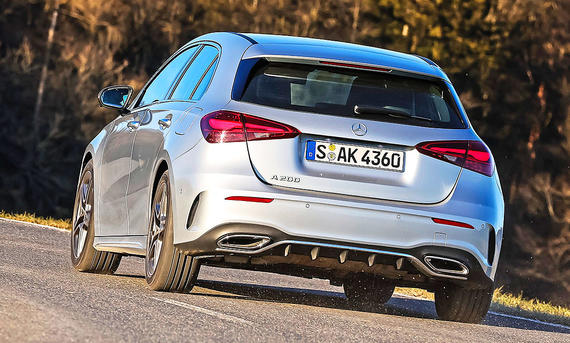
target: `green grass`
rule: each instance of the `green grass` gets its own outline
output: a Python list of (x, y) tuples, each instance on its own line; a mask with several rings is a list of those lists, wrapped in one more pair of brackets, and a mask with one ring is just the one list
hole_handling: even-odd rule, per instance
[[(502, 287), (495, 290), (491, 306), (491, 310), (498, 312), (534, 319), (566, 325), (570, 325), (570, 308), (553, 305), (549, 303), (535, 299), (525, 299), (522, 294), (516, 295), (502, 292)], [(71, 230), (71, 219), (57, 219), (50, 217), (41, 217), (34, 214), (28, 213), (17, 214), (0, 211), (0, 218), (4, 218), (17, 220), (44, 225), (52, 226), (63, 229)], [(434, 301), (434, 294), (423, 289), (411, 288), (403, 288), (397, 287), (396, 292), (400, 294), (412, 296)]]

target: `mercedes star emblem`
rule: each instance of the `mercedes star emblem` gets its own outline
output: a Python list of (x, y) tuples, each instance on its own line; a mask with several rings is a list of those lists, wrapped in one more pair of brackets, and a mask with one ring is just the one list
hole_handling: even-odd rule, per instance
[(358, 136), (362, 136), (366, 134), (367, 132), (367, 128), (364, 124), (360, 123), (356, 123), (352, 125), (352, 130), (354, 134)]

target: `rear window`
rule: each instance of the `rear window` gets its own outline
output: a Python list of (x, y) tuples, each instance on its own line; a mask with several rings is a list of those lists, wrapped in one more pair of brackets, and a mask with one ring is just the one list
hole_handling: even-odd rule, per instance
[[(412, 125), (429, 126), (444, 128), (461, 128), (465, 127), (454, 105), (450, 92), (445, 84), (419, 79), (383, 73), (313, 65), (260, 62), (255, 65), (249, 76), (240, 100), (256, 104), (299, 111), (354, 117), (371, 120), (386, 121)], [(360, 109), (355, 112), (355, 105)]]

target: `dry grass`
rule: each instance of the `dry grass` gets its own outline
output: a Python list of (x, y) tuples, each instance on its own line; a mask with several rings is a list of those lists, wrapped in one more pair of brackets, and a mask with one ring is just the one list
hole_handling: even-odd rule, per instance
[(51, 226), (67, 230), (71, 230), (71, 219), (57, 219), (50, 217), (44, 217), (36, 216), (35, 214), (27, 213), (16, 214), (12, 213), (8, 213), (4, 211), (0, 211), (0, 218), (10, 219), (24, 221), (37, 224)]
[[(502, 292), (501, 287), (494, 291), (493, 299), (490, 310), (497, 312), (529, 318), (548, 322), (557, 323), (570, 326), (570, 308), (555, 305), (535, 299), (526, 299), (520, 294), (516, 296), (512, 294)], [(395, 292), (405, 295), (418, 297), (429, 300), (434, 300), (434, 294), (423, 289), (411, 288), (402, 288), (398, 287)]]
[(526, 317), (549, 322), (553, 322), (565, 325), (570, 326), (570, 308), (555, 305), (535, 299), (524, 299), (522, 293), (515, 295), (507, 293), (503, 293), (501, 288), (499, 288), (494, 291), (493, 301), (491, 305), (491, 310), (498, 312)]
[[(565, 325), (570, 325), (570, 308), (555, 305), (535, 299), (524, 299), (522, 293), (516, 296), (508, 293), (503, 293), (501, 287), (494, 291), (493, 301), (491, 305), (491, 310), (498, 312), (520, 316), (533, 319), (557, 323)], [(44, 225), (52, 226), (63, 229), (71, 230), (71, 219), (57, 219), (50, 217), (41, 217), (28, 213), (16, 214), (0, 211), (0, 218), (4, 218), (17, 220)], [(412, 288), (403, 288), (397, 287), (395, 292), (400, 294), (417, 297), (433, 301), (434, 297), (433, 293), (422, 289)]]
[(434, 299), (434, 294), (431, 292), (427, 291), (423, 289), (415, 288), (408, 288), (396, 287), (395, 292), (396, 293), (409, 296), (412, 296), (433, 301)]

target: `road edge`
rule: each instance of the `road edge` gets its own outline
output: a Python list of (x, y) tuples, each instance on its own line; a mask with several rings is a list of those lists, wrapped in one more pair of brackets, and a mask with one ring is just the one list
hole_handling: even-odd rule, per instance
[[(498, 316), (502, 316), (514, 319), (528, 321), (539, 324), (561, 328), (565, 329), (570, 330), (570, 326), (563, 325), (558, 323), (548, 322), (536, 319), (525, 317), (504, 313), (489, 310), (488, 313), (494, 315)], [(70, 230), (68, 230), (52, 226), (28, 222), (19, 220), (4, 218), (0, 217), (0, 221), (10, 222), (15, 223), (29, 225), (35, 227), (53, 230), (66, 233), (70, 233)], [(414, 296), (409, 295), (396, 292), (393, 293), (401, 297), (420, 300), (432, 300), (426, 298)]]
[(70, 230), (60, 228), (52, 226), (40, 224), (24, 221), (0, 217), (0, 221), (3, 221), (16, 223), (30, 225), (36, 227), (45, 228), (54, 230), (67, 233), (70, 233)]

